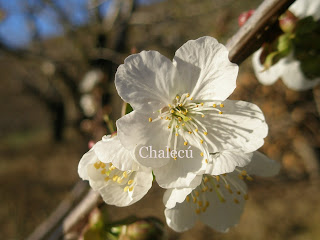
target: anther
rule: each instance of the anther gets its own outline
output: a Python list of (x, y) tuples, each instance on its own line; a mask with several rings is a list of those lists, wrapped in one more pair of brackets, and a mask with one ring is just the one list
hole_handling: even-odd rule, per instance
[(134, 187), (132, 185), (129, 189), (130, 192), (132, 192)]
[(187, 203), (188, 202), (190, 202), (190, 197), (188, 195), (186, 198)]
[(101, 174), (105, 174), (106, 173), (106, 169), (105, 168), (101, 170)]
[(199, 208), (200, 207), (204, 206), (203, 205), (203, 202), (202, 201), (198, 201)]
[(102, 162), (101, 161), (101, 166), (99, 167), (104, 168), (106, 167), (106, 164)]
[(190, 131), (187, 133), (192, 134), (192, 132)]
[(239, 200), (235, 198), (234, 201), (234, 203), (239, 204)]
[(209, 179), (206, 175), (206, 177), (204, 177), (204, 183), (206, 183), (210, 180)]
[(127, 192), (129, 188), (129, 186), (127, 186), (124, 188), (124, 192)]
[(126, 176), (128, 176), (126, 171), (124, 172), (123, 173), (123, 177), (126, 178), (128, 177)]
[(102, 162), (98, 161), (99, 162), (95, 162), (94, 165), (95, 168), (98, 169), (100, 168)]
[(176, 125), (176, 128), (179, 128), (179, 125)]
[(196, 127), (195, 132), (198, 132), (198, 129)]
[(185, 146), (189, 143), (185, 141), (184, 144)]
[(200, 214), (201, 212), (201, 210), (197, 208), (196, 211), (195, 209), (196, 214)]
[(133, 180), (129, 180), (128, 183), (128, 185), (131, 185), (134, 181)]
[(216, 104), (211, 105), (215, 108), (216, 106)]
[(169, 111), (172, 113), (174, 113), (174, 110), (172, 109)]
[(202, 106), (205, 104), (202, 102), (199, 104)]
[(205, 159), (205, 162), (208, 163), (208, 159)]
[(224, 104), (221, 103), (220, 106), (222, 109), (224, 106)]
[(112, 179), (114, 182), (117, 181), (118, 177), (117, 175), (114, 175)]
[(186, 96), (188, 99), (190, 96), (190, 94), (188, 92)]
[(250, 176), (246, 176), (246, 179), (249, 181), (253, 181), (253, 178)]
[(195, 191), (195, 195), (198, 197), (199, 196), (199, 192), (197, 191)]
[(209, 133), (205, 132), (204, 131), (204, 135), (207, 135)]
[(172, 126), (168, 125), (168, 129), (172, 128), (170, 127)]
[(104, 179), (105, 181), (109, 181), (111, 179), (109, 177), (105, 177)]
[(221, 110), (219, 113), (220, 115), (224, 113), (222, 112)]
[(177, 133), (174, 135), (179, 136), (179, 134)]
[(204, 141), (201, 139), (200, 142), (202, 145)]
[(220, 176), (216, 176), (216, 179), (219, 183), (220, 177)]
[(122, 182), (122, 178), (118, 178), (117, 181), (117, 183), (121, 184)]
[(149, 121), (150, 122), (152, 122), (152, 118), (150, 116)]
[(201, 151), (200, 156), (202, 156), (203, 158), (204, 154), (203, 151), (202, 153)]
[(191, 97), (190, 99), (192, 102), (193, 98), (193, 97)]
[(245, 200), (248, 200), (248, 194), (246, 194), (243, 196)]
[(205, 116), (204, 114), (201, 115), (203, 119)]

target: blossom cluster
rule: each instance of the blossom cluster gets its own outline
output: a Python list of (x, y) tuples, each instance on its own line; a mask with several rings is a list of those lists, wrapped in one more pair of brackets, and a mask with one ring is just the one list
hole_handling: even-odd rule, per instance
[(227, 48), (211, 37), (203, 37), (196, 40), (189, 41), (177, 50), (172, 61), (155, 51), (144, 51), (127, 57), (116, 73), (115, 82), (117, 90), (121, 98), (132, 106), (133, 110), (116, 121), (117, 135), (104, 137), (91, 148), (80, 160), (78, 171), (81, 178), (89, 181), (91, 187), (100, 193), (105, 203), (120, 206), (128, 206), (140, 200), (152, 186), (153, 179), (163, 188), (167, 189), (163, 198), (167, 225), (176, 231), (184, 231), (191, 228), (198, 219), (218, 231), (226, 231), (238, 222), (248, 195), (245, 180), (253, 180), (252, 175), (271, 176), (279, 172), (279, 165), (256, 150), (263, 145), (268, 129), (264, 116), (259, 107), (252, 103), (226, 99), (235, 90), (238, 66), (229, 61)]
[[(271, 85), (281, 78), (286, 86), (293, 90), (305, 90), (310, 89), (320, 83), (320, 74), (318, 65), (320, 60), (319, 50), (320, 28), (319, 24), (320, 14), (320, 0), (296, 0), (289, 8), (287, 12), (279, 20), (279, 24), (283, 34), (272, 43), (265, 43), (264, 46), (253, 54), (252, 62), (255, 73), (260, 83), (267, 85)], [(267, 66), (268, 60), (272, 60), (272, 63)], [(263, 57), (267, 60), (262, 61)]]

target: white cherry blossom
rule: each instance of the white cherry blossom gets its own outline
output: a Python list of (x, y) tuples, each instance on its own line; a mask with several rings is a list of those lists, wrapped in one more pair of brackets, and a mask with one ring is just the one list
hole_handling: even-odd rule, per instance
[[(205, 170), (211, 152), (218, 152), (228, 149), (238, 149), (244, 152), (252, 152), (261, 147), (267, 134), (267, 126), (262, 112), (256, 105), (247, 102), (227, 100), (228, 96), (232, 93), (236, 86), (236, 79), (239, 67), (229, 61), (227, 49), (215, 39), (211, 37), (203, 37), (196, 40), (189, 41), (176, 51), (173, 62), (156, 51), (145, 51), (129, 56), (118, 69), (115, 78), (117, 91), (123, 100), (131, 104), (134, 111), (124, 116), (117, 121), (118, 136), (123, 146), (131, 151), (135, 151), (135, 158), (141, 164), (147, 167), (152, 167), (157, 181), (161, 187), (168, 188), (188, 186), (196, 176)], [(177, 153), (181, 150), (192, 150), (193, 158), (181, 157), (177, 154), (167, 157), (149, 157), (141, 156), (141, 148), (150, 146), (158, 152), (165, 151)]]
[[(193, 227), (197, 220), (199, 220), (214, 229), (221, 232), (225, 232), (231, 227), (238, 223), (244, 208), (245, 202), (248, 199), (247, 188), (244, 180), (253, 180), (251, 175), (268, 176), (272, 176), (278, 173), (280, 167), (278, 163), (268, 158), (264, 155), (258, 152), (254, 152), (253, 155), (249, 153), (249, 157), (252, 156), (252, 161), (245, 167), (241, 168), (237, 168), (231, 173), (220, 175), (211, 175), (211, 170), (210, 165), (206, 174), (195, 177), (201, 179), (200, 184), (196, 187), (170, 189), (165, 192), (163, 200), (166, 207), (165, 212), (166, 220), (169, 227), (178, 232), (185, 231)], [(224, 155), (228, 151), (219, 154)], [(245, 155), (240, 157), (246, 158)], [(226, 157), (230, 156), (228, 153)]]
[(90, 185), (94, 190), (99, 192), (103, 199), (108, 204), (121, 207), (130, 205), (141, 199), (148, 191), (151, 188), (153, 179), (151, 169), (141, 166), (134, 160), (129, 151), (123, 148), (117, 136), (111, 138), (111, 136), (105, 136), (102, 140), (96, 143), (81, 159), (78, 166), (78, 172), (80, 177), (84, 180), (88, 180)]
[[(255, 74), (260, 83), (267, 85), (272, 85), (280, 78), (287, 87), (293, 90), (306, 90), (312, 88), (317, 85), (320, 81), (319, 77), (312, 79), (308, 79), (301, 70), (300, 65), (300, 61), (295, 58), (293, 52), (292, 52), (287, 56), (281, 59), (276, 63), (267, 69), (261, 64), (260, 59), (262, 48), (261, 48), (253, 54), (252, 62)], [(300, 18), (304, 18), (308, 16), (313, 16), (314, 20), (320, 20), (320, 0), (297, 0), (288, 8), (296, 17)]]

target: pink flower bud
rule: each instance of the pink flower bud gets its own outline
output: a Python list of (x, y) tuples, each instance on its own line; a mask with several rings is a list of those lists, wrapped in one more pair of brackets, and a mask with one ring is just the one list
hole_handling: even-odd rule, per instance
[(252, 8), (251, 10), (250, 10), (246, 12), (241, 13), (239, 17), (238, 18), (238, 24), (240, 27), (243, 26), (246, 21), (253, 15), (254, 11)]
[(288, 11), (287, 10), (284, 14), (279, 17), (279, 25), (282, 31), (286, 33), (292, 33), (294, 30), (296, 26), (298, 19), (292, 12)]

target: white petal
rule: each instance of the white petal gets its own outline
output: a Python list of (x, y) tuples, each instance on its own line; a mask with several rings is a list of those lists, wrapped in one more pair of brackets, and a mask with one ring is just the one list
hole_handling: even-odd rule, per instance
[(276, 175), (279, 171), (281, 167), (279, 163), (275, 161), (268, 158), (268, 157), (261, 153), (257, 151), (256, 150), (253, 154), (252, 160), (251, 161), (247, 166), (243, 168), (248, 172), (246, 173), (264, 177), (268, 177)]
[(210, 152), (220, 152), (224, 150), (236, 149), (241, 150), (244, 152), (253, 152), (262, 146), (264, 142), (263, 138), (267, 137), (268, 127), (265, 121), (264, 116), (259, 107), (254, 104), (247, 102), (226, 100), (222, 109), (223, 114), (215, 114), (207, 115), (203, 118), (199, 120), (208, 128), (207, 140), (207, 144), (211, 147)]
[(94, 150), (99, 160), (105, 163), (113, 162), (111, 163), (117, 168), (121, 170), (137, 170), (137, 165), (132, 156), (130, 152), (122, 146), (118, 137), (119, 136), (115, 136), (106, 140), (99, 141), (94, 147)]
[[(205, 212), (199, 215), (201, 221), (202, 221), (209, 226), (214, 229), (221, 232), (226, 232), (231, 227), (237, 224), (239, 221), (243, 211), (245, 202), (243, 196), (235, 194), (236, 190), (232, 185), (231, 188), (234, 193), (230, 194), (225, 188), (221, 187), (220, 189), (226, 201), (225, 202), (221, 202), (218, 197), (215, 191), (211, 192), (206, 192), (205, 194), (207, 198), (210, 203), (210, 205)], [(246, 189), (244, 182), (235, 176), (228, 174), (228, 178), (230, 178), (238, 183), (242, 188)], [(238, 201), (236, 204), (234, 201), (235, 197)]]
[(126, 58), (123, 64), (119, 66), (115, 76), (115, 82), (117, 90), (121, 98), (126, 102), (130, 103), (134, 110), (145, 112), (153, 112), (158, 110), (167, 105), (175, 96), (170, 90), (174, 90), (174, 84), (176, 76), (176, 68), (170, 60), (155, 51), (142, 51), (141, 53), (132, 55)]
[(118, 136), (123, 146), (131, 150), (135, 150), (135, 159), (141, 164), (147, 167), (159, 167), (163, 166), (169, 162), (170, 158), (150, 158), (145, 156), (148, 156), (144, 154), (144, 148), (151, 146), (157, 153), (159, 149), (166, 150), (167, 141), (169, 134), (169, 130), (167, 129), (167, 125), (165, 125), (164, 121), (149, 122), (149, 117), (153, 117), (153, 115), (148, 115), (142, 114), (134, 111), (126, 115), (121, 118), (116, 122), (118, 131)]
[(238, 66), (230, 62), (228, 58), (228, 51), (223, 45), (218, 43), (217, 40), (211, 37), (203, 37), (196, 40), (190, 40), (177, 50), (174, 59), (175, 64), (180, 72), (189, 72), (188, 68), (191, 64), (201, 69), (201, 71), (198, 79), (191, 79), (199, 74), (191, 74), (189, 78), (185, 75), (183, 75), (189, 79), (184, 80), (192, 85), (192, 82), (197, 80), (196, 85), (190, 94), (196, 99), (206, 100), (210, 100), (214, 99), (219, 100), (224, 100), (232, 93), (236, 86), (236, 79), (238, 72)]
[[(176, 148), (180, 151), (184, 153), (185, 158), (179, 158), (179, 157), (175, 160), (171, 158), (169, 162), (165, 165), (159, 168), (153, 168), (154, 175), (156, 176), (156, 180), (160, 187), (165, 188), (188, 187), (193, 180), (198, 173), (199, 175), (202, 170), (204, 173), (206, 163), (205, 162), (200, 155), (200, 150), (194, 147), (189, 146), (185, 146), (181, 144)], [(187, 158), (186, 151), (189, 151), (190, 154)]]
[(320, 17), (320, 1), (318, 0), (296, 0), (289, 8), (289, 10), (296, 16), (300, 18), (303, 18), (309, 16), (313, 16), (315, 20), (318, 20)]
[(168, 226), (177, 232), (180, 232), (185, 231), (193, 227), (196, 221), (197, 221), (197, 217), (194, 210), (190, 208), (190, 202), (189, 204), (185, 201), (182, 203), (178, 203), (174, 208), (170, 209), (165, 209), (164, 213), (165, 215)]
[[(175, 188), (171, 189), (168, 189), (164, 194), (163, 198), (163, 202), (166, 208), (170, 208), (168, 209), (175, 207), (177, 203), (181, 203), (185, 200), (186, 196), (190, 194), (192, 192), (193, 188)], [(201, 176), (198, 176), (196, 179), (198, 180), (199, 177), (200, 181), (201, 183)]]
[(94, 151), (92, 147), (88, 152), (84, 154), (79, 163), (78, 168), (78, 173), (80, 177), (84, 180), (88, 180), (89, 177), (87, 171), (87, 167), (88, 165), (93, 163), (97, 161), (98, 160)]
[(268, 70), (264, 70), (264, 66), (260, 63), (260, 55), (262, 51), (261, 47), (260, 49), (253, 54), (252, 61), (253, 68), (256, 76), (260, 83), (264, 84), (265, 85), (271, 85), (273, 84), (282, 76), (283, 72), (283, 67), (282, 63), (284, 60), (282, 59), (277, 63), (269, 68)]
[(320, 78), (310, 79), (309, 79), (305, 76), (301, 70), (300, 65), (300, 61), (299, 61), (295, 59), (290, 54), (283, 62), (283, 70), (282, 79), (285, 85), (289, 88), (293, 90), (305, 90), (313, 88), (315, 85), (319, 84), (320, 80)]
[(213, 167), (211, 172), (205, 172), (211, 175), (218, 175), (226, 173), (229, 173), (234, 171), (236, 167), (243, 167), (250, 163), (253, 154), (251, 153), (246, 153), (239, 151), (224, 151), (222, 152), (217, 154), (217, 156), (213, 156)]
[(128, 191), (125, 192), (124, 189), (125, 186), (122, 185), (122, 186), (116, 183), (108, 185), (101, 189), (99, 191), (103, 199), (107, 204), (114, 205), (120, 207), (128, 206), (133, 204), (141, 199), (148, 191), (151, 188), (152, 184), (153, 177), (151, 173), (152, 172), (136, 172), (135, 178), (134, 178), (136, 183), (135, 184), (132, 192)]

